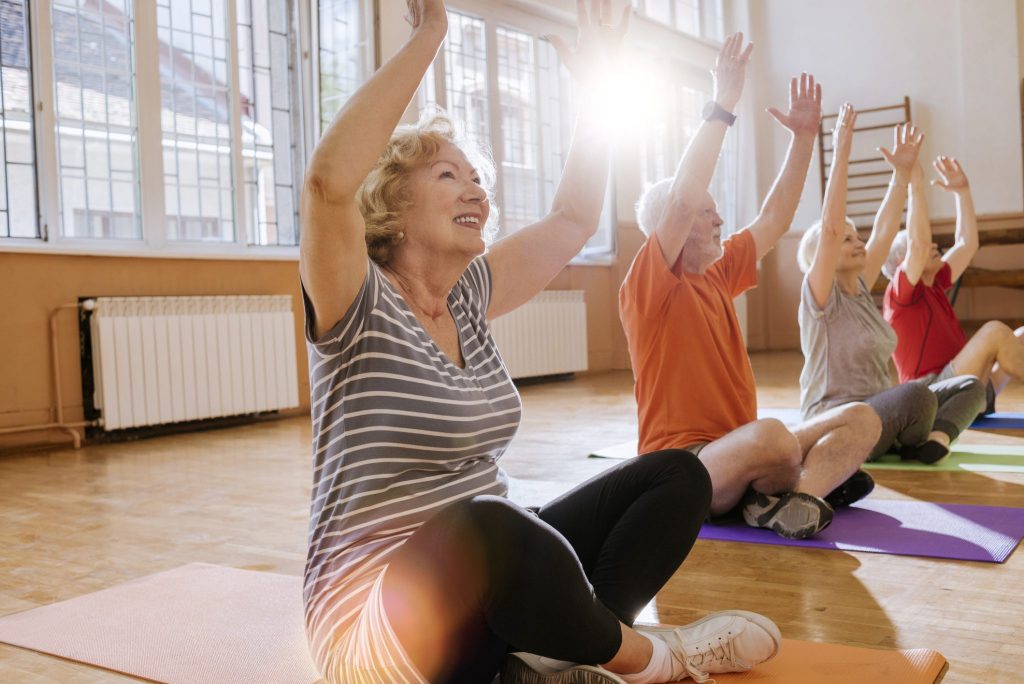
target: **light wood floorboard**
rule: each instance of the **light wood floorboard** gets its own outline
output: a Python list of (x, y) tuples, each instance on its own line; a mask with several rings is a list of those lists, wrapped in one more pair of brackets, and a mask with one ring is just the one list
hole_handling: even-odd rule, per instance
[[(300, 575), (304, 561), (310, 472), (308, 418), (300, 417), (242, 427), (85, 448), (0, 455), (0, 615), (77, 596), (137, 577), (196, 561)], [(709, 611), (732, 607), (759, 611), (775, 619), (787, 637), (886, 648), (935, 647), (951, 661), (947, 682), (1021, 682), (1020, 665), (1024, 649), (1024, 565), (1020, 550), (1002, 565), (701, 541), (646, 614), (669, 623), (689, 622)], [(522, 426), (502, 465), (520, 485), (546, 494), (576, 483), (616, 463), (586, 457), (593, 448), (626, 440), (636, 433), (630, 373), (608, 372), (521, 388), (526, 410)], [(878, 471), (878, 497), (1024, 507), (1024, 475)], [(137, 680), (0, 644), (0, 682), (104, 682)], [(772, 353), (753, 355), (761, 406), (796, 405), (800, 355)], [(962, 441), (1024, 444), (1024, 436), (969, 432)], [(1000, 409), (1024, 411), (1024, 388), (1017, 386), (1001, 397)]]

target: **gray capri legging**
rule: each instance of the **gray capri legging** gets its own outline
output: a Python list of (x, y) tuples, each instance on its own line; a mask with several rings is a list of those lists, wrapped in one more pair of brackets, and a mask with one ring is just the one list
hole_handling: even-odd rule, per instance
[(927, 379), (907, 382), (863, 400), (877, 412), (883, 422), (881, 435), (868, 460), (873, 460), (900, 447), (913, 447), (925, 442), (930, 432), (937, 430), (945, 433), (954, 441), (986, 408), (986, 388), (976, 376), (964, 375), (938, 380), (928, 384)]

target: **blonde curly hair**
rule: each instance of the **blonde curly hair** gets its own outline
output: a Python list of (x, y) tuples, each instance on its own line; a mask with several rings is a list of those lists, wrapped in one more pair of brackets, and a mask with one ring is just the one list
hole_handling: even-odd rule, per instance
[(399, 126), (392, 135), (384, 151), (358, 191), (357, 201), (366, 226), (365, 237), (369, 256), (379, 265), (386, 265), (392, 257), (395, 249), (404, 237), (404, 216), (412, 203), (408, 186), (408, 173), (432, 160), (446, 141), (462, 151), (480, 176), (482, 185), (491, 204), (488, 221), (483, 229), (484, 239), (489, 241), (497, 231), (498, 210), (493, 203), (493, 190), (495, 178), (495, 166), (486, 147), (466, 134), (461, 127), (442, 110), (433, 108), (424, 112), (417, 124)]

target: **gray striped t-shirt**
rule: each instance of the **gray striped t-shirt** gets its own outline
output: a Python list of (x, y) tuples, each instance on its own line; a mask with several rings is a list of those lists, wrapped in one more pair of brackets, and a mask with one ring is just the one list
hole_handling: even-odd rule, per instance
[(518, 427), (522, 405), (484, 320), (490, 297), (490, 271), (484, 257), (474, 259), (449, 295), (448, 304), (457, 326), (466, 368), (454, 365), (421, 327), (410, 308), (374, 262), (370, 261), (366, 280), (346, 315), (318, 340), (314, 339), (312, 306), (306, 299), (306, 333), (310, 372), (314, 467), (308, 552), (304, 584), (306, 623), (315, 660), (323, 668), (331, 656), (331, 649), (353, 623), (390, 556), (426, 520), (450, 503), (479, 494), (506, 495), (507, 479), (496, 464)]

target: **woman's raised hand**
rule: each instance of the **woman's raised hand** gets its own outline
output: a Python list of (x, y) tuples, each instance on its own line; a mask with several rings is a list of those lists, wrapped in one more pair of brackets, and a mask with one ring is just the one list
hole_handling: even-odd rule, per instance
[(559, 58), (579, 85), (587, 87), (607, 78), (620, 49), (625, 35), (628, 29), (632, 8), (628, 1), (622, 12), (618, 26), (612, 26), (612, 0), (590, 0), (588, 11), (586, 0), (577, 0), (577, 35), (575, 47), (570, 48), (564, 40), (555, 34), (547, 36), (558, 54)]
[(944, 156), (940, 156), (933, 162), (933, 166), (940, 176), (942, 180), (935, 180), (931, 181), (932, 185), (938, 186), (947, 191), (955, 193), (960, 193), (969, 189), (969, 182), (958, 161), (954, 158)]
[(447, 15), (444, 0), (407, 0), (407, 12), (404, 18), (415, 30), (423, 26), (434, 26), (447, 28)]
[(848, 142), (852, 141), (857, 114), (852, 105), (848, 101), (841, 106), (833, 132), (834, 143), (834, 147), (843, 142)]
[(903, 183), (909, 182), (914, 167), (917, 163), (921, 145), (925, 135), (909, 122), (894, 127), (894, 143), (892, 152), (886, 148), (878, 148), (878, 150), (893, 169), (898, 182)]

